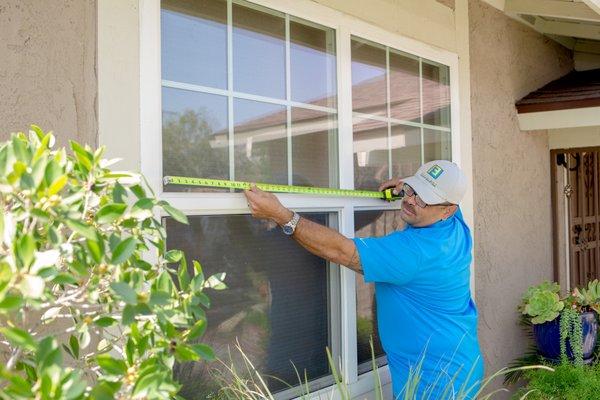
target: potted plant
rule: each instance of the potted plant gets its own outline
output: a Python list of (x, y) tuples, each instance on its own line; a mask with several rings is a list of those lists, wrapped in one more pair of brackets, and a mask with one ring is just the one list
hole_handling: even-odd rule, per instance
[(596, 312), (600, 305), (600, 284), (597, 280), (589, 283), (587, 287), (582, 289), (576, 289), (564, 298), (560, 298), (560, 286), (556, 283), (546, 282), (529, 288), (523, 298), (520, 309), (527, 322), (532, 325), (535, 342), (539, 353), (544, 357), (552, 361), (563, 361), (570, 360), (577, 364), (589, 363), (592, 359), (595, 346), (598, 327)]

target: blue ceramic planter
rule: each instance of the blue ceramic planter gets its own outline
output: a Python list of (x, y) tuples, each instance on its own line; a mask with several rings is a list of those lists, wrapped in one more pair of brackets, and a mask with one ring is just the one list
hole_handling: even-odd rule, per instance
[[(556, 361), (560, 360), (560, 316), (554, 320), (540, 324), (534, 324), (533, 329), (535, 340), (539, 353), (544, 357)], [(591, 360), (596, 343), (597, 337), (598, 323), (595, 312), (586, 312), (581, 314), (583, 338), (583, 360)], [(569, 341), (567, 339), (567, 355), (571, 360), (574, 358)]]

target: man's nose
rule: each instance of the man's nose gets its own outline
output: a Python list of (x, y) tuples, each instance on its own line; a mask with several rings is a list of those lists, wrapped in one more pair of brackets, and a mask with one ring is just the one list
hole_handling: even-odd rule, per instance
[(413, 196), (406, 196), (403, 198), (403, 202), (405, 202), (409, 204), (414, 207), (415, 205), (416, 207), (415, 196), (416, 195), (411, 195)]

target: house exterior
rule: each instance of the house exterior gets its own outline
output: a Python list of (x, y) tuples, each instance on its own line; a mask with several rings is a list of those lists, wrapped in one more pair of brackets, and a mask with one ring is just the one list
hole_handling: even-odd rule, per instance
[[(480, 313), (479, 336), (489, 375), (522, 354), (528, 342), (517, 324), (516, 308), (527, 286), (549, 279), (558, 279), (565, 288), (596, 276), (600, 254), (597, 235), (588, 236), (583, 247), (573, 230), (598, 232), (598, 207), (584, 202), (585, 175), (597, 183), (600, 111), (593, 88), (584, 102), (564, 103), (554, 108), (533, 108), (537, 90), (573, 72), (600, 68), (600, 7), (595, 0), (576, 1), (562, 0), (367, 0), (80, 0), (51, 2), (3, 0), (0, 6), (0, 133), (23, 130), (32, 122), (57, 133), (59, 145), (72, 140), (108, 147), (108, 156), (124, 158), (118, 168), (142, 171), (160, 196), (190, 215), (189, 227), (164, 218), (171, 247), (184, 249), (189, 258), (199, 259), (208, 272), (227, 271), (229, 290), (213, 296), (206, 339), (222, 357), (236, 340), (260, 370), (294, 384), (297, 380), (289, 361), (308, 374), (312, 393), (326, 397), (334, 385), (324, 348), (329, 347), (354, 397), (374, 397), (369, 335), (377, 336), (373, 289), (351, 271), (309, 255), (271, 226), (251, 220), (242, 194), (162, 185), (165, 174), (358, 189), (374, 189), (381, 180), (413, 173), (425, 161), (442, 158), (453, 160), (463, 168), (471, 185), (461, 207), (473, 234), (472, 291)], [(396, 205), (373, 200), (281, 195), (282, 203), (349, 236), (379, 236), (401, 227)], [(176, 366), (188, 398), (204, 398), (214, 381), (206, 364)], [(387, 396), (391, 395), (384, 353), (375, 340), (374, 348)], [(294, 398), (298, 391), (272, 379), (267, 382), (280, 398)], [(564, 187), (579, 182), (577, 202), (563, 196)], [(577, 157), (588, 166), (591, 176), (576, 171)], [(566, 168), (555, 161), (562, 153)], [(242, 358), (233, 353), (233, 361), (239, 365)]]

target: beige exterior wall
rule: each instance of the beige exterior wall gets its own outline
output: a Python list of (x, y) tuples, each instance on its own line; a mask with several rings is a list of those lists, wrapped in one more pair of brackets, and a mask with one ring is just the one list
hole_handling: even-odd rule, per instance
[(486, 361), (486, 371), (488, 375), (503, 367), (524, 352), (526, 340), (524, 332), (518, 327), (516, 308), (522, 294), (529, 285), (553, 278), (552, 253), (552, 229), (549, 156), (549, 141), (547, 131), (521, 132), (519, 128), (514, 103), (528, 93), (565, 74), (573, 68), (571, 54), (559, 45), (506, 16), (489, 4), (476, 0), (469, 1), (470, 34), (470, 58), (475, 226), (475, 278), (476, 298), (480, 314), (480, 339)]
[(575, 128), (555, 129), (549, 130), (549, 145), (550, 149), (560, 149), (584, 147), (591, 147), (600, 146), (600, 125), (594, 126)]
[(11, 131), (27, 130), (29, 125), (34, 123), (46, 130), (53, 130), (58, 137), (58, 144), (66, 144), (69, 138), (94, 145), (97, 141), (96, 97), (97, 93), (96, 66), (96, 0), (58, 1), (19, 0), (5, 0), (0, 3), (0, 138), (4, 140)]
[(451, 51), (456, 51), (456, 37), (453, 10), (446, 5), (436, 1), (410, 0), (397, 1), (393, 0), (313, 0), (316, 2), (363, 20), (385, 30), (418, 40), (425, 43)]

